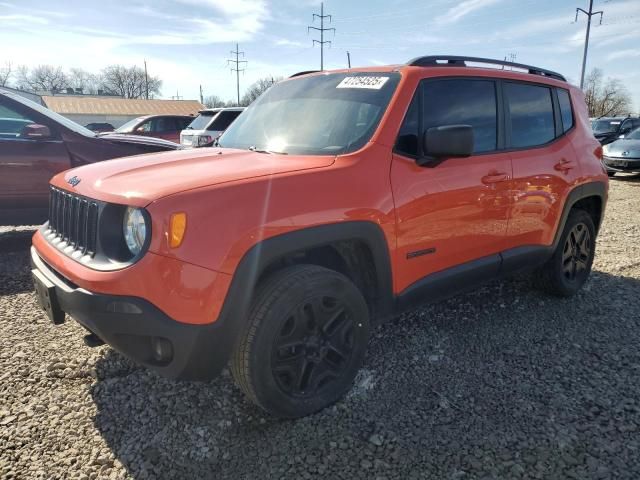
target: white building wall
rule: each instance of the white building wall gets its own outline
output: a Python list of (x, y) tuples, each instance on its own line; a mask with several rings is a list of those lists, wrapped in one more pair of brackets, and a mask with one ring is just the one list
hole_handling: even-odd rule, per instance
[(115, 128), (119, 127), (130, 120), (139, 117), (136, 115), (111, 115), (89, 114), (62, 114), (67, 118), (83, 126), (84, 126), (90, 123), (110, 123)]

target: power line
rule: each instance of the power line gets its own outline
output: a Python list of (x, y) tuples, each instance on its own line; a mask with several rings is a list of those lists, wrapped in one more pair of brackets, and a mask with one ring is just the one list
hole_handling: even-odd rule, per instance
[(235, 53), (235, 59), (228, 59), (226, 64), (233, 63), (236, 68), (230, 68), (232, 72), (236, 71), (237, 83), (237, 105), (240, 106), (239, 74), (241, 71), (244, 72), (246, 68), (240, 68), (241, 63), (247, 65), (248, 61), (239, 59), (240, 55), (244, 58), (245, 53), (240, 51), (237, 42), (235, 51), (230, 52), (233, 56)]
[(593, 0), (589, 0), (589, 10), (588, 12), (581, 8), (576, 8), (575, 22), (577, 22), (579, 12), (581, 12), (588, 16), (587, 25), (582, 65), (581, 74), (580, 88), (583, 89), (587, 56), (588, 50), (588, 46), (590, 33), (591, 21), (591, 17), (595, 15), (600, 15), (600, 24), (602, 24), (603, 11), (593, 12)]
[(324, 45), (327, 44), (331, 45), (331, 41), (324, 41), (324, 32), (326, 31), (333, 30), (335, 36), (335, 28), (324, 28), (324, 19), (328, 18), (331, 23), (332, 19), (331, 15), (325, 15), (323, 8), (323, 3), (321, 3), (321, 9), (319, 15), (314, 13), (312, 16), (312, 22), (315, 22), (316, 17), (320, 19), (320, 28), (313, 26), (308, 26), (308, 34), (311, 29), (316, 30), (320, 32), (320, 40), (313, 39), (312, 44), (314, 46), (317, 42), (320, 46), (320, 71), (324, 70), (324, 64), (323, 53)]

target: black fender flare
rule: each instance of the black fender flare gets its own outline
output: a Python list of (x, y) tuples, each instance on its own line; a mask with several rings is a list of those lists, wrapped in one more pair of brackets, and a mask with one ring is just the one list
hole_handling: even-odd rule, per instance
[(555, 251), (570, 212), (576, 203), (585, 198), (592, 197), (600, 197), (602, 204), (602, 214), (600, 218), (600, 222), (596, 226), (596, 231), (599, 231), (600, 225), (602, 221), (607, 200), (607, 187), (606, 182), (598, 181), (586, 183), (577, 186), (569, 192), (565, 201), (560, 221), (555, 233), (551, 251)]
[(230, 357), (240, 332), (247, 319), (254, 292), (260, 277), (267, 267), (284, 256), (312, 248), (320, 247), (341, 241), (357, 240), (362, 242), (370, 249), (375, 267), (378, 292), (376, 317), (389, 316), (394, 310), (394, 300), (390, 252), (382, 228), (376, 223), (368, 221), (346, 221), (344, 222), (308, 227), (268, 238), (255, 244), (244, 254), (235, 271), (220, 313), (216, 321), (210, 324), (211, 334), (215, 332), (216, 342), (209, 347), (215, 351), (210, 366), (219, 371)]

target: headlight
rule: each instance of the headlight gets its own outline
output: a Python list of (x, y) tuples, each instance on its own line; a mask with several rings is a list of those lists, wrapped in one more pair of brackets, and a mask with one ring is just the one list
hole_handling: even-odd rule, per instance
[(123, 230), (126, 243), (128, 248), (133, 255), (138, 255), (144, 245), (146, 238), (146, 223), (141, 209), (131, 207), (127, 207), (123, 221)]

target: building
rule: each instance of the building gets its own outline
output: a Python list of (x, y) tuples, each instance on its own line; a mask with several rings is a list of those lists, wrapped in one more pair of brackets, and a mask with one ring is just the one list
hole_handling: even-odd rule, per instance
[(128, 99), (110, 96), (68, 95), (57, 95), (53, 96), (43, 95), (42, 100), (46, 107), (82, 125), (86, 125), (90, 123), (108, 123), (117, 128), (128, 121), (137, 117), (148, 115), (196, 115), (204, 107), (200, 102), (193, 100), (164, 100)]

